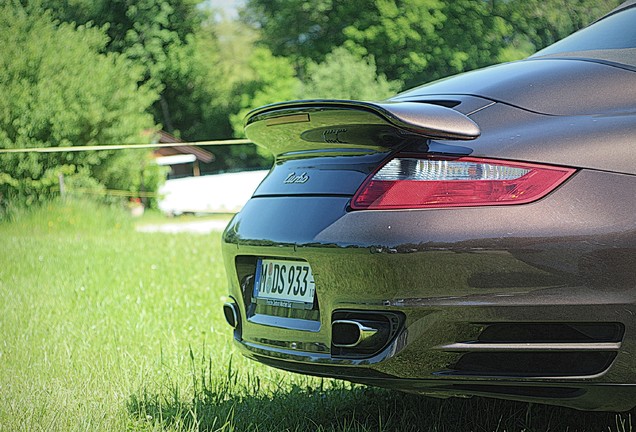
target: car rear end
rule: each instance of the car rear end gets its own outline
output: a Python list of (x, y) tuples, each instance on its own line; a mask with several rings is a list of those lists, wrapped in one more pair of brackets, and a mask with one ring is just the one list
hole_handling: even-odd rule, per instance
[[(628, 409), (634, 405), (633, 327), (635, 278), (634, 273), (634, 175), (565, 163), (554, 155), (544, 158), (510, 154), (512, 140), (522, 142), (529, 129), (573, 128), (567, 122), (583, 122), (575, 127), (582, 132), (593, 119), (551, 118), (472, 95), (426, 96), (378, 104), (344, 101), (300, 101), (266, 107), (250, 114), (246, 129), (248, 136), (277, 155), (273, 168), (240, 213), (231, 221), (223, 236), (223, 250), (229, 282), (230, 301), (223, 308), (243, 354), (277, 368), (438, 396), (477, 395), (546, 402), (586, 409)], [(493, 151), (497, 143), (509, 153)]]

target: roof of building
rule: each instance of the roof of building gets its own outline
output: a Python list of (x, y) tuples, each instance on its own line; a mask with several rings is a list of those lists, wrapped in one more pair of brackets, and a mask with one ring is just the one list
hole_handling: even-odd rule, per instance
[[(153, 153), (157, 156), (172, 156), (182, 154), (191, 154), (195, 156), (197, 160), (206, 163), (216, 160), (214, 154), (197, 146), (185, 145), (186, 146), (168, 147), (157, 148)], [(182, 143), (182, 140), (162, 130), (157, 132), (157, 143)]]

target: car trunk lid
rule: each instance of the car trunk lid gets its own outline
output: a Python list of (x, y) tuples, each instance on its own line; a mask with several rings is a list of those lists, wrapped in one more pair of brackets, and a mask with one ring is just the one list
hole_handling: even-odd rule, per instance
[(256, 191), (254, 196), (283, 195), (352, 195), (369, 174), (374, 171), (391, 152), (408, 145), (419, 146), (426, 152), (428, 139), (445, 140), (469, 140), (479, 137), (480, 128), (464, 114), (446, 106), (432, 103), (406, 102), (370, 102), (335, 100), (291, 101), (253, 110), (246, 118), (246, 135), (258, 145), (265, 147), (275, 155), (275, 162), (270, 173)]

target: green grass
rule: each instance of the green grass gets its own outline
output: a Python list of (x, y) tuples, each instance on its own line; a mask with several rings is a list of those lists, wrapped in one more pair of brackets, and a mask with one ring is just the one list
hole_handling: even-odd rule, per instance
[[(52, 204), (35, 211), (19, 214), (13, 222), (0, 225), (0, 431), (96, 431), (231, 430), (276, 431), (280, 430), (361, 431), (391, 430), (472, 431), (570, 430), (611, 431), (632, 430), (631, 414), (583, 413), (559, 408), (483, 399), (437, 400), (281, 372), (242, 358), (231, 345), (231, 333), (220, 312), (227, 288), (220, 253), (220, 234), (200, 235), (135, 233), (133, 220), (122, 210), (105, 208), (86, 202), (71, 202), (66, 205)], [(153, 224), (162, 218), (153, 216)]]

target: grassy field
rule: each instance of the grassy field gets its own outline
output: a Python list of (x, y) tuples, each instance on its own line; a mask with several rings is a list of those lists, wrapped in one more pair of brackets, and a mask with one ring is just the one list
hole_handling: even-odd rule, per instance
[[(220, 232), (207, 235), (137, 233), (132, 219), (122, 210), (105, 208), (84, 202), (66, 204), (51, 204), (37, 211), (20, 215), (14, 222), (0, 224), (0, 431), (186, 431), (195, 430), (246, 431), (333, 431), (526, 431), (632, 431), (632, 414), (583, 413), (559, 408), (483, 399), (436, 400), (286, 373), (243, 359), (232, 346), (230, 332), (220, 312), (227, 288), (220, 253)], [(153, 215), (150, 221), (156, 224), (160, 219)]]

